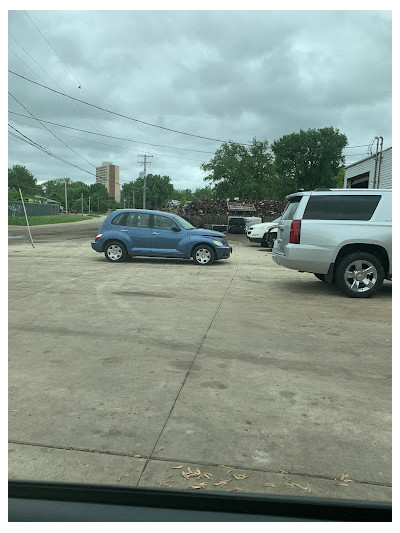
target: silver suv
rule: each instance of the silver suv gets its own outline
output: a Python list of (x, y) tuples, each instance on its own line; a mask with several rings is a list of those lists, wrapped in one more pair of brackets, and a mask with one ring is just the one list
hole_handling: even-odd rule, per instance
[(381, 286), (384, 279), (392, 279), (392, 191), (387, 189), (318, 189), (313, 191), (295, 193), (287, 196), (288, 202), (278, 227), (278, 231), (272, 254), (273, 260), (280, 265), (303, 272), (314, 273), (317, 278), (328, 283), (334, 282), (346, 296), (359, 298), (372, 296)]

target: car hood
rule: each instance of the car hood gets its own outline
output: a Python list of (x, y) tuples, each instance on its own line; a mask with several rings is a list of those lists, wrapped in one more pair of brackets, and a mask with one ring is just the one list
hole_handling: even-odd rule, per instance
[(198, 236), (215, 237), (224, 238), (225, 240), (226, 236), (221, 232), (216, 232), (218, 231), (203, 229), (199, 228), (197, 229), (189, 230), (189, 233)]
[(259, 230), (265, 229), (271, 227), (277, 226), (278, 223), (276, 221), (275, 223), (271, 222), (266, 222), (264, 223), (251, 225), (251, 226), (254, 230), (261, 229)]

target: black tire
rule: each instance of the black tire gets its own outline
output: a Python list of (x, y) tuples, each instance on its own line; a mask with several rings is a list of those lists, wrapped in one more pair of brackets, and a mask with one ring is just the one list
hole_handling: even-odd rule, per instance
[(263, 247), (268, 247), (266, 240), (267, 233), (265, 233), (262, 238), (260, 246)]
[(128, 255), (125, 245), (119, 241), (111, 241), (106, 244), (104, 250), (105, 256), (108, 261), (113, 262), (122, 262), (126, 260)]
[(360, 251), (347, 255), (340, 260), (335, 271), (335, 284), (346, 296), (354, 298), (366, 298), (371, 296), (382, 286), (385, 275), (384, 269), (381, 262), (376, 256), (369, 253)]
[(204, 244), (200, 244), (193, 249), (192, 254), (193, 259), (196, 264), (203, 266), (209, 265), (213, 263), (216, 259), (216, 255), (214, 250), (211, 246)]
[(320, 280), (326, 283), (327, 283), (326, 276), (326, 275), (314, 273), (314, 276)]

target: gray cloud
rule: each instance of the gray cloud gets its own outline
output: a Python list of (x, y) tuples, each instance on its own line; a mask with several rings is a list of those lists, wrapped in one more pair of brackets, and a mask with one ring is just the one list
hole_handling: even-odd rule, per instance
[[(27, 12), (69, 68), (63, 64), (23, 11), (10, 11), (9, 16), (9, 68), (22, 75), (78, 98), (135, 118), (174, 129), (214, 138), (250, 142), (253, 137), (271, 141), (300, 129), (334, 126), (347, 135), (350, 146), (369, 143), (375, 135), (383, 135), (385, 147), (391, 146), (391, 14), (387, 11), (35, 11)], [(69, 100), (10, 75), (8, 90), (37, 117), (73, 127), (154, 144), (213, 152), (220, 144), (142, 125)], [(48, 125), (61, 139), (95, 166), (108, 159), (120, 165), (121, 180), (136, 179), (141, 168), (137, 161), (139, 152), (153, 154), (151, 172), (169, 175), (177, 188), (192, 188), (203, 186), (200, 163), (213, 155), (151, 146), (98, 137)], [(59, 162), (11, 137), (9, 166), (15, 163), (24, 164), (41, 180), (67, 176), (89, 182), (95, 181), (93, 176)], [(10, 119), (27, 123), (10, 122), (26, 135), (55, 153), (90, 172), (95, 170), (32, 120), (10, 115)], [(11, 97), (8, 110), (28, 114)], [(365, 152), (365, 148), (347, 149), (346, 154)], [(347, 157), (348, 164), (364, 156)]]

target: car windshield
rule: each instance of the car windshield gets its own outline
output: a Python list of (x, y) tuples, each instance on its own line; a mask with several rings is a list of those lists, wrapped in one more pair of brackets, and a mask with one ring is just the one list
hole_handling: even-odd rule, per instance
[(180, 216), (179, 215), (175, 215), (171, 218), (174, 218), (183, 228), (188, 230), (191, 229), (195, 229), (195, 226), (194, 226), (189, 222)]

